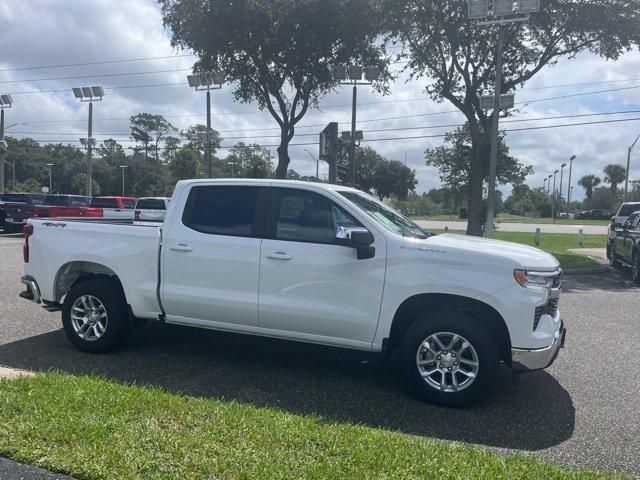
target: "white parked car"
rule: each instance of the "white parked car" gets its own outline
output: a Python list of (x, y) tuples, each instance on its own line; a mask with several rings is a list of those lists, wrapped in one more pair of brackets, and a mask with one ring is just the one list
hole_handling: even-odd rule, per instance
[(21, 281), (28, 287), (22, 296), (44, 304), (48, 310), (61, 309), (64, 330), (75, 347), (88, 352), (106, 352), (124, 341), (135, 318), (288, 339), (379, 352), (400, 349), (401, 367), (410, 384), (428, 401), (449, 405), (465, 405), (480, 399), (492, 385), (501, 360), (518, 372), (545, 368), (553, 362), (564, 341), (565, 331), (558, 306), (562, 274), (556, 258), (538, 249), (514, 243), (450, 234), (430, 235), (397, 212), (367, 194), (342, 186), (292, 181), (286, 180), (184, 180), (177, 184), (162, 227), (146, 224), (115, 224), (106, 222), (30, 220), (25, 237), (25, 274)]
[(160, 222), (164, 221), (165, 214), (170, 202), (170, 198), (162, 197), (144, 197), (138, 199), (135, 208), (135, 220), (143, 221)]

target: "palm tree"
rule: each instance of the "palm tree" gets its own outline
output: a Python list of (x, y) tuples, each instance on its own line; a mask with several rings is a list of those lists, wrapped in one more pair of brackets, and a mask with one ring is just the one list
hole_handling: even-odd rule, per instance
[(591, 202), (592, 197), (593, 193), (593, 189), (598, 186), (601, 182), (600, 178), (594, 175), (585, 175), (579, 179), (578, 184), (585, 189), (586, 198), (588, 202)]
[(609, 164), (603, 170), (605, 175), (604, 180), (605, 182), (610, 184), (610, 188), (613, 198), (616, 198), (617, 188), (618, 184), (624, 181), (626, 176), (626, 169), (622, 165), (616, 164)]

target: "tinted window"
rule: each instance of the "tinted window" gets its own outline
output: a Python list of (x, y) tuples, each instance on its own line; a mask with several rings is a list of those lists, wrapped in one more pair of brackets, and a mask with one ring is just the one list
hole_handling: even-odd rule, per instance
[(136, 199), (132, 199), (126, 198), (128, 199), (124, 199), (124, 208), (127, 209), (134, 209), (136, 205), (137, 200)]
[(38, 205), (44, 205), (45, 197), (45, 195), (41, 194), (26, 194), (25, 197), (25, 202), (29, 204)]
[(114, 198), (93, 198), (91, 202), (91, 207), (100, 208), (118, 208), (117, 200)]
[(323, 196), (310, 191), (289, 189), (281, 189), (277, 213), (275, 237), (282, 240), (322, 243), (335, 243), (336, 226), (352, 227), (360, 225), (352, 216)]
[(47, 195), (44, 200), (44, 204), (46, 205), (53, 206), (68, 206), (69, 204), (69, 200), (68, 196), (60, 195)]
[(25, 200), (25, 195), (23, 194), (4, 194), (2, 198), (5, 202), (24, 202)]
[(69, 205), (72, 206), (89, 206), (91, 202), (91, 197), (79, 196), (73, 196), (73, 195), (69, 197)]
[(620, 208), (618, 214), (620, 216), (628, 216), (632, 214), (634, 212), (640, 210), (640, 203), (632, 203), (628, 204), (623, 204)]
[(147, 209), (162, 210), (166, 210), (165, 202), (161, 199), (154, 199), (151, 198), (147, 199), (139, 199), (136, 205), (136, 209)]
[(201, 187), (195, 187), (191, 190), (183, 216), (183, 223), (190, 228), (204, 233), (224, 235), (243, 236), (257, 236), (258, 234), (255, 224), (260, 187), (228, 186), (205, 186)]

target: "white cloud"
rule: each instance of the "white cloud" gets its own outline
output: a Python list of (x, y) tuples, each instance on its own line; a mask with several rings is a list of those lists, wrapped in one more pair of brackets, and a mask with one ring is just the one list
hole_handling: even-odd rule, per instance
[[(157, 5), (150, 0), (6, 0), (0, 4), (3, 53), (0, 70), (22, 67), (163, 56), (181, 53), (172, 48)], [(69, 93), (15, 94), (14, 107), (7, 115), (7, 123), (25, 122), (29, 125), (13, 127), (9, 132), (42, 132), (24, 134), (42, 140), (76, 139), (86, 134), (86, 106), (73, 99), (70, 86), (102, 83), (105, 88), (147, 84), (184, 82), (187, 71), (179, 71), (131, 76), (38, 81), (28, 79), (168, 70), (190, 69), (194, 57), (177, 57), (163, 60), (0, 72), (0, 82), (17, 80), (21, 83), (0, 83), (0, 94), (38, 90), (64, 90)], [(513, 132), (506, 137), (512, 152), (537, 171), (529, 180), (532, 186), (542, 185), (542, 179), (575, 153), (573, 181), (587, 173), (599, 174), (606, 163), (625, 162), (627, 145), (640, 133), (640, 122), (630, 122)], [(178, 86), (108, 89), (103, 102), (96, 104), (94, 129), (97, 134), (126, 134), (117, 138), (127, 141), (129, 115), (142, 111), (164, 114), (178, 128), (204, 122), (204, 95), (194, 92), (186, 84)], [(453, 108), (447, 103), (437, 104), (427, 99), (424, 91), (425, 79), (408, 83), (403, 75), (391, 86), (391, 96), (382, 97), (363, 87), (359, 88), (358, 128), (364, 129), (366, 139), (442, 134), (451, 128), (418, 129), (402, 131), (370, 132), (374, 129), (434, 126), (462, 122), (461, 114), (446, 114), (372, 122), (364, 121), (378, 118), (447, 111)], [(544, 70), (515, 95), (517, 101), (543, 98), (576, 93), (640, 85), (640, 55), (633, 50), (616, 61), (606, 61), (586, 53)], [(244, 140), (276, 145), (278, 139), (263, 137), (278, 134), (277, 129), (248, 132), (228, 132), (233, 130), (272, 129), (277, 126), (267, 113), (258, 111), (255, 105), (245, 105), (234, 102), (230, 87), (213, 93), (213, 126), (225, 136), (248, 136)], [(640, 109), (640, 88), (603, 94), (532, 103), (523, 108), (519, 116), (536, 117)], [(388, 157), (403, 160), (418, 171), (419, 192), (439, 185), (437, 171), (424, 165), (423, 153), (426, 148), (440, 144), (440, 137), (367, 143)], [(351, 90), (345, 86), (322, 100), (320, 110), (311, 110), (300, 126), (340, 121), (347, 130), (350, 117)], [(305, 151), (317, 152), (316, 146), (291, 146), (292, 168), (307, 174), (315, 173), (315, 164)], [(511, 128), (640, 116), (636, 114), (503, 124), (503, 128)], [(313, 135), (296, 137), (293, 143), (316, 142), (320, 128), (301, 128), (297, 133)], [(636, 81), (565, 87), (557, 85), (597, 81), (619, 80), (639, 77)], [(640, 151), (633, 165), (632, 178), (640, 177)], [(583, 192), (576, 190), (575, 196), (580, 197)]]

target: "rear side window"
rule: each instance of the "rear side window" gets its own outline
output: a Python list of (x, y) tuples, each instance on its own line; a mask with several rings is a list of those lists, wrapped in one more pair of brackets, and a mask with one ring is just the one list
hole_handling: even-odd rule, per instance
[(124, 199), (124, 208), (127, 209), (134, 209), (137, 201), (135, 199), (131, 199), (127, 198), (128, 199)]
[(257, 221), (258, 209), (258, 199), (261, 188), (246, 186), (203, 186), (192, 188), (183, 215), (183, 222), (187, 227), (200, 232), (210, 234), (237, 236), (259, 236), (259, 226)]
[(60, 195), (47, 195), (44, 200), (44, 204), (46, 205), (53, 206), (69, 206), (69, 198), (68, 196)]
[(635, 212), (640, 210), (640, 203), (631, 203), (629, 204), (623, 204), (620, 208), (618, 214), (618, 216), (628, 216)]
[(91, 202), (91, 207), (98, 208), (118, 208), (117, 200), (114, 198), (93, 198)]
[(161, 199), (153, 199), (141, 199), (137, 201), (136, 209), (142, 209), (147, 210), (151, 209), (156, 210), (166, 210), (165, 202)]
[(69, 205), (75, 207), (80, 207), (89, 206), (91, 203), (91, 197), (77, 196), (70, 196), (69, 199)]

